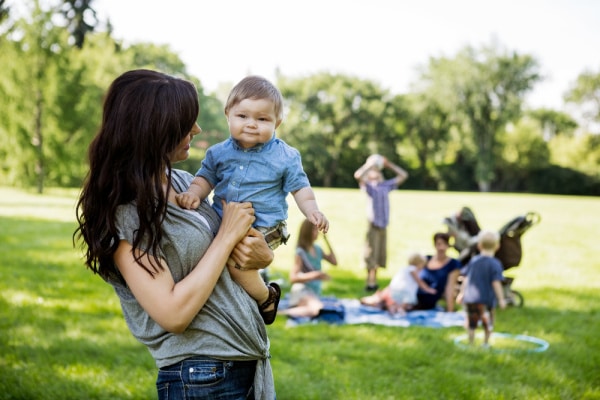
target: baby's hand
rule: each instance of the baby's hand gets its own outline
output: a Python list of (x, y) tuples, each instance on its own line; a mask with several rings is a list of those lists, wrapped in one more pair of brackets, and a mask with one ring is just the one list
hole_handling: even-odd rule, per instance
[(323, 213), (319, 211), (314, 211), (309, 217), (310, 222), (317, 226), (319, 230), (320, 231), (324, 234), (328, 232), (329, 224), (329, 223), (327, 219)]
[(187, 192), (182, 192), (184, 193), (178, 193), (175, 197), (177, 202), (180, 207), (187, 209), (196, 209), (200, 204), (200, 198), (195, 195), (191, 193)]

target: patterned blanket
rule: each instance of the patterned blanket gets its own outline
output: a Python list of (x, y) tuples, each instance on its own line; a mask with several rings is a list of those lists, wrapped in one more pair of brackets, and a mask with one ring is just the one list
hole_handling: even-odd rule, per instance
[[(339, 299), (331, 297), (324, 297), (322, 300), (324, 304), (324, 308), (319, 316), (315, 318), (292, 318), (288, 317), (287, 326), (294, 326), (304, 324), (315, 324), (321, 322), (339, 324), (373, 324), (402, 327), (419, 326), (423, 326), (435, 328), (454, 327), (460, 327), (464, 326), (465, 317), (463, 312), (445, 312), (441, 310), (424, 310), (412, 311), (403, 316), (397, 315), (392, 315), (386, 311), (373, 307), (362, 305), (358, 299)], [(282, 299), (279, 306), (280, 309), (285, 309), (288, 304), (287, 299)]]

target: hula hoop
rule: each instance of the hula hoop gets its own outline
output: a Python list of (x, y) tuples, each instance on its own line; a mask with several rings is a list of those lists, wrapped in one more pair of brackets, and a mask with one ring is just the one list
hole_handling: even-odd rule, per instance
[[(500, 349), (493, 346), (489, 347), (490, 351), (502, 353), (518, 353), (522, 352), (533, 353), (545, 352), (549, 347), (549, 343), (545, 340), (530, 336), (518, 334), (515, 335), (506, 333), (498, 333), (494, 332), (492, 335), (492, 341), (494, 337), (500, 337), (534, 344), (538, 346), (536, 347), (528, 349)], [(471, 346), (467, 343), (465, 343), (468, 339), (468, 334), (464, 334), (454, 338), (454, 344), (462, 348), (468, 348)], [(482, 339), (483, 333), (480, 332), (475, 336)]]

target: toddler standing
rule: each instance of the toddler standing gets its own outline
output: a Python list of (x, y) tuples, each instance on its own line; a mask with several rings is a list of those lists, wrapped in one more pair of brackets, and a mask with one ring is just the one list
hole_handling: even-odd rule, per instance
[(494, 319), (494, 310), (497, 303), (501, 309), (506, 307), (502, 286), (503, 274), (503, 267), (499, 260), (493, 256), (499, 247), (500, 236), (497, 232), (485, 230), (478, 234), (478, 248), (480, 253), (472, 258), (462, 272), (465, 277), (456, 301), (465, 305), (467, 315), (466, 326), (470, 344), (474, 342), (475, 329), (481, 321), (485, 333), (484, 338), (484, 346), (488, 346), (493, 329)]

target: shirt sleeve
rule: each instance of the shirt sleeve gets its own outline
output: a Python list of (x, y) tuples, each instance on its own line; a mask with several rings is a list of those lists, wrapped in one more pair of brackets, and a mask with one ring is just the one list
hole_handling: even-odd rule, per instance
[[(132, 245), (139, 229), (139, 218), (137, 214), (137, 209), (133, 203), (119, 206), (116, 212), (115, 224), (117, 231), (120, 240), (125, 240), (131, 245)], [(148, 251), (149, 254), (153, 255), (147, 240), (142, 239), (138, 247), (143, 251)], [(163, 254), (159, 251), (158, 257), (163, 257)]]
[(310, 182), (303, 168), (299, 151), (287, 145), (283, 148), (286, 166), (283, 183), (283, 190), (288, 193), (292, 193), (305, 187), (310, 187)]
[(218, 183), (216, 157), (216, 145), (208, 148), (204, 159), (201, 164), (201, 168), (197, 171), (196, 176), (201, 177), (205, 179), (214, 187)]

